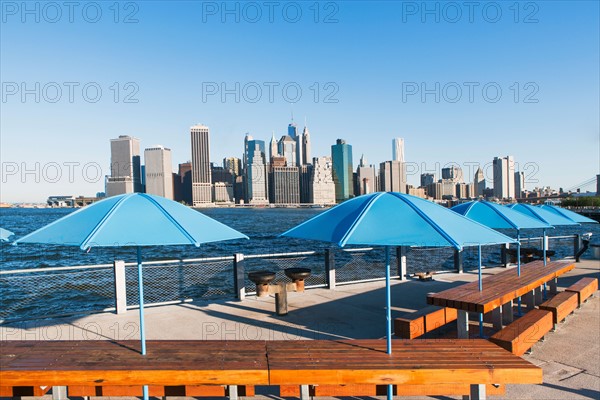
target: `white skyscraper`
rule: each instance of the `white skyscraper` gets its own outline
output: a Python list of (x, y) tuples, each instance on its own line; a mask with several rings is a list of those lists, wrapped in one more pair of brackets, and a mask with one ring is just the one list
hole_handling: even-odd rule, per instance
[(404, 153), (404, 139), (402, 138), (394, 138), (392, 142), (393, 147), (392, 148), (392, 161), (396, 161), (405, 162)]
[(333, 177), (333, 165), (331, 157), (326, 156), (324, 157), (317, 157), (313, 158), (313, 164), (310, 188), (310, 203), (326, 205), (332, 205), (336, 203), (336, 196), (335, 185)]
[(115, 139), (111, 139), (111, 175), (107, 178), (106, 187), (106, 194), (108, 197), (122, 194), (138, 192), (142, 192), (141, 175), (140, 142), (138, 138), (122, 135)]
[(311, 145), (310, 134), (308, 129), (305, 125), (302, 135), (302, 150), (303, 148), (302, 157), (302, 165), (310, 164), (312, 160), (311, 157)]
[(146, 193), (164, 197), (169, 199), (173, 199), (173, 182), (172, 163), (171, 150), (162, 146), (153, 146), (153, 147), (145, 149), (144, 153), (145, 169), (145, 175)]
[(515, 199), (515, 184), (514, 157), (512, 156), (508, 156), (504, 157), (495, 157), (493, 161), (493, 182), (494, 196), (501, 199)]
[(192, 192), (193, 206), (198, 206), (212, 203), (211, 171), (210, 162), (209, 131), (208, 127), (200, 124), (190, 127), (191, 137), (192, 161)]

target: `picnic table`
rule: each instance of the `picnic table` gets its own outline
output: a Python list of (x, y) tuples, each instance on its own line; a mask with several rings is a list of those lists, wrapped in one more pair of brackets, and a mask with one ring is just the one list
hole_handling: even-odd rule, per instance
[(0, 341), (0, 393), (8, 393), (11, 386), (53, 386), (57, 393), (66, 393), (71, 388), (112, 386), (114, 393), (119, 393), (114, 388), (136, 385), (228, 385), (230, 398), (237, 394), (236, 385), (298, 385), (303, 398), (308, 398), (308, 385), (336, 385), (359, 384), (384, 385), (411, 385), (422, 387), (464, 384), (474, 399), (484, 399), (486, 384), (538, 384), (542, 382), (542, 369), (485, 340), (447, 340), (393, 341), (393, 354), (386, 354), (385, 340), (345, 340), (335, 341), (313, 340), (285, 341), (148, 341), (146, 357), (139, 353), (139, 343), (132, 341)]
[(468, 338), (468, 312), (474, 312), (484, 314), (489, 312), (493, 314), (494, 327), (501, 329), (502, 325), (512, 322), (512, 303), (514, 299), (524, 296), (526, 304), (529, 308), (534, 308), (536, 303), (542, 303), (542, 294), (541, 287), (550, 281), (551, 292), (556, 292), (556, 279), (561, 275), (575, 268), (575, 264), (570, 261), (558, 261), (550, 262), (544, 265), (543, 261), (539, 260), (521, 266), (521, 273), (519, 277), (516, 268), (511, 268), (494, 275), (488, 276), (482, 279), (482, 290), (480, 291), (478, 282), (471, 282), (437, 293), (429, 294), (427, 298), (428, 304), (444, 307), (454, 308), (458, 310), (457, 321), (459, 338)]

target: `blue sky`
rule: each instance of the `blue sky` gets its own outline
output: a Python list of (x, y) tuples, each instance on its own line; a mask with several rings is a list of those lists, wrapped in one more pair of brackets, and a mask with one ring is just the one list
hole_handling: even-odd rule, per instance
[[(0, 69), (2, 85), (1, 120), (2, 202), (43, 202), (47, 196), (60, 194), (91, 195), (103, 190), (102, 174), (107, 174), (110, 161), (109, 139), (125, 134), (141, 138), (142, 148), (160, 144), (172, 149), (174, 166), (190, 158), (189, 127), (200, 122), (211, 128), (211, 159), (219, 162), (224, 156), (241, 156), (245, 132), (261, 139), (284, 135), (292, 109), (297, 123), (302, 126), (306, 116), (313, 143), (313, 155), (327, 155), (336, 138), (343, 138), (353, 146), (355, 165), (363, 152), (371, 164), (391, 159), (391, 138), (405, 138), (405, 158), (411, 163), (409, 183), (417, 184), (420, 172), (429, 172), (456, 162), (471, 176), (475, 165), (488, 166), (497, 155), (513, 155), (520, 169), (526, 173), (527, 188), (542, 185), (569, 188), (600, 173), (599, 68), (599, 2), (480, 2), (470, 11), (470, 2), (428, 2), (426, 11), (422, 2), (275, 2), (271, 20), (268, 2), (118, 2), (77, 2), (72, 11), (61, 3), (27, 2), (1, 2)], [(231, 91), (221, 98), (223, 86)]]

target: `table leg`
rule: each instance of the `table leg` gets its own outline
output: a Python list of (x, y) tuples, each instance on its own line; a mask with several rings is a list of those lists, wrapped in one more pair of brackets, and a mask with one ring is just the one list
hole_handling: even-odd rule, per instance
[(457, 315), (457, 324), (458, 338), (461, 339), (468, 339), (469, 337), (469, 329), (468, 312), (463, 310), (458, 310)]
[(67, 387), (65, 386), (53, 386), (52, 389), (52, 399), (55, 400), (64, 400), (68, 398), (67, 395)]
[(484, 384), (472, 384), (470, 387), (470, 396), (471, 400), (485, 400), (486, 398), (486, 385)]
[(542, 304), (543, 302), (543, 287), (541, 286), (535, 289), (535, 304), (538, 305)]
[(308, 400), (310, 399), (309, 390), (309, 385), (300, 385), (300, 399), (303, 400)]
[(557, 294), (558, 291), (557, 286), (557, 278), (555, 278), (549, 281), (550, 290), (550, 294), (553, 295)]
[(525, 303), (529, 311), (535, 308), (535, 304), (534, 291), (530, 291), (523, 296)]
[(512, 300), (502, 305), (502, 320), (504, 325), (507, 325), (513, 322), (513, 302)]
[(502, 307), (498, 307), (492, 310), (492, 312), (493, 326), (495, 330), (501, 330), (503, 326), (503, 320), (502, 316), (503, 312)]
[(238, 400), (238, 386), (236, 385), (230, 385), (228, 386), (229, 398), (231, 400)]

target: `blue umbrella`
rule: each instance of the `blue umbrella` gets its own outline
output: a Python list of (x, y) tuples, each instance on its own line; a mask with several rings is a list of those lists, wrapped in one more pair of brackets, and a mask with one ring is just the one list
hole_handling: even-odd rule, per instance
[[(550, 211), (537, 207), (532, 206), (528, 204), (516, 203), (508, 206), (509, 208), (553, 226), (572, 225), (579, 225), (579, 223)], [(543, 233), (543, 260), (545, 266), (547, 262), (546, 257), (546, 231), (544, 228)]]
[(540, 208), (554, 213), (578, 223), (593, 223), (597, 224), (599, 222), (567, 209), (549, 204), (543, 204), (543, 205), (536, 206)]
[(140, 305), (139, 312), (140, 318), (141, 352), (146, 353), (144, 321), (143, 281), (142, 272), (141, 246), (188, 245), (198, 246), (203, 243), (243, 238), (248, 239), (248, 237), (225, 225), (181, 204), (165, 198), (147, 194), (135, 193), (111, 197), (76, 211), (15, 241), (14, 244), (23, 243), (34, 243), (57, 244), (76, 246), (85, 251), (93, 247), (111, 247), (132, 246), (137, 247), (137, 255)]
[(515, 229), (517, 232), (517, 265), (518, 275), (520, 275), (520, 229), (533, 229), (538, 228), (545, 229), (553, 227), (547, 223), (498, 204), (486, 201), (473, 201), (455, 206), (452, 210), (486, 226), (495, 229)]
[[(372, 245), (385, 247), (386, 271), (386, 308), (387, 330), (387, 353), (391, 355), (391, 302), (390, 279), (390, 261), (389, 246), (402, 246), (453, 247), (460, 250), (465, 246), (488, 244), (515, 243), (513, 239), (427, 200), (409, 195), (392, 192), (380, 192), (360, 196), (340, 204), (285, 232), (281, 236), (316, 240), (334, 243), (342, 247), (346, 245)], [(391, 398), (391, 387), (388, 387), (388, 398)], [(481, 290), (481, 267), (479, 273)], [(479, 260), (481, 266), (481, 256)]]
[(10, 236), (14, 235), (14, 233), (8, 230), (1, 228), (0, 229), (0, 241), (4, 241), (5, 242), (9, 241)]

